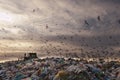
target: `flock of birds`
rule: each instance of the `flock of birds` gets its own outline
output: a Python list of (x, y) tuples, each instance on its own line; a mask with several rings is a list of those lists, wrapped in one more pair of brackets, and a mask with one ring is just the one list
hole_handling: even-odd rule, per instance
[[(46, 24), (45, 27), (47, 31), (57, 34), (57, 36), (55, 37), (57, 44), (53, 44), (50, 42), (54, 39), (47, 39), (43, 37), (45, 36), (40, 36), (41, 41), (44, 45), (39, 47), (40, 50), (37, 51), (41, 51), (42, 53), (42, 51), (46, 54), (44, 55), (49, 55), (47, 56), (52, 55), (70, 57), (78, 57), (76, 58), (83, 57), (93, 58), (91, 57), (95, 58), (96, 57), (105, 57), (107, 58), (111, 56), (111, 54), (113, 58), (113, 56), (116, 57), (120, 56), (120, 51), (115, 52), (115, 51), (111, 46), (110, 48), (108, 43), (108, 46), (104, 45), (104, 42), (102, 46), (101, 43), (105, 41), (101, 39), (103, 38), (95, 37), (91, 40), (93, 40), (92, 44), (93, 43), (95, 42), (93, 41), (98, 42), (98, 44), (99, 44), (101, 45), (96, 45), (97, 43), (95, 45), (92, 45), (88, 42), (90, 41), (86, 39), (88, 38), (82, 37), (79, 36), (80, 32), (78, 31), (79, 34), (78, 34), (75, 32), (70, 32), (74, 35), (69, 36), (61, 35), (55, 31), (52, 31), (50, 27), (49, 28), (48, 24)], [(111, 41), (115, 41), (114, 40), (113, 36), (108, 36), (107, 39)], [(84, 19), (84, 24), (88, 25), (89, 27), (90, 25), (89, 21), (85, 20)], [(115, 45), (119, 45), (119, 43), (120, 45), (119, 40), (115, 40), (117, 41), (115, 43), (111, 42), (112, 43)], [(101, 17), (99, 15), (97, 18), (98, 21), (102, 21)], [(6, 31), (5, 28), (2, 28), (0, 31)], [(33, 12), (36, 12), (36, 9), (33, 9)], [(30, 49), (34, 47), (33, 46), (29, 46)], [(119, 25), (120, 24), (120, 20), (118, 20)], [(32, 39), (34, 38), (30, 39), (31, 41), (35, 39)], [(4, 36), (3, 39), (5, 39)], [(7, 47), (9, 47), (8, 45)]]
[[(45, 52), (46, 51), (47, 54), (45, 55), (56, 55), (68, 57), (77, 57), (77, 58), (81, 57), (94, 58), (99, 57), (103, 58), (104, 57), (108, 58), (111, 57), (112, 54), (112, 57), (118, 57), (120, 56), (119, 52), (120, 54), (120, 51), (115, 51), (114, 48), (111, 47), (111, 45), (115, 45), (119, 46), (120, 42), (119, 44), (119, 40), (114, 39), (112, 36), (111, 34), (111, 36), (107, 36), (108, 42), (109, 40), (112, 42), (106, 45), (104, 45), (104, 42), (103, 45), (99, 45), (95, 46), (97, 45), (92, 46), (88, 43), (90, 42), (85, 42), (90, 40), (88, 40), (87, 41), (85, 37), (81, 37), (77, 40), (76, 38), (80, 36), (77, 36), (80, 34), (73, 33), (73, 35), (68, 37), (69, 36), (61, 35), (57, 35), (57, 39), (58, 39), (57, 43), (59, 43), (58, 45), (54, 45), (51, 43), (48, 42), (51, 41), (47, 39), (44, 43), (46, 44), (46, 46), (42, 46), (40, 49), (42, 50), (43, 48)], [(97, 40), (98, 44), (102, 44), (101, 43), (105, 41), (101, 39), (103, 38), (96, 37), (93, 39), (96, 43)], [(86, 20), (85, 19), (84, 24), (85, 24), (89, 26), (89, 22)], [(78, 47), (71, 46), (75, 43), (73, 42), (77, 42), (78, 46), (77, 44)], [(101, 19), (99, 15), (97, 18), (98, 21), (101, 21)], [(46, 30), (50, 29), (49, 28), (47, 24), (46, 26)], [(118, 20), (119, 25), (120, 24), (120, 20)], [(70, 44), (73, 43), (70, 47), (69, 43)], [(66, 46), (69, 48), (64, 47)], [(111, 41), (116, 41), (114, 42)]]

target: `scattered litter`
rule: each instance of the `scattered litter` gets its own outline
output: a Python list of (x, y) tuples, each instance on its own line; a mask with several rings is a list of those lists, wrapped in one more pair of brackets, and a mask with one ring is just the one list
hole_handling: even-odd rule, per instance
[(107, 62), (98, 62), (96, 61), (90, 62), (83, 60), (68, 59), (60, 58), (47, 58), (45, 59), (36, 59), (13, 61), (8, 62), (4, 63), (1, 63), (0, 70), (0, 80), (120, 80), (120, 62), (113, 62), (115, 61)]

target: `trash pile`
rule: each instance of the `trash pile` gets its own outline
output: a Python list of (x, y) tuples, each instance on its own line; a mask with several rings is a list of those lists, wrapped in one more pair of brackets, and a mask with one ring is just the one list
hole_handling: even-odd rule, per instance
[(12, 61), (0, 64), (0, 80), (120, 80), (120, 62), (114, 61), (109, 62), (101, 61), (103, 62), (89, 61), (89, 62), (86, 60), (77, 60), (69, 58), (70, 59), (58, 58), (46, 58), (44, 59), (32, 59), (24, 61), (25, 60), (16, 61)]

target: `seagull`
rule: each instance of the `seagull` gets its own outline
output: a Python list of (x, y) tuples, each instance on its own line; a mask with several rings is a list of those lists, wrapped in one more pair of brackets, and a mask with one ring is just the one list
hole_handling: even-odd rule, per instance
[(120, 18), (118, 21), (119, 25), (120, 23)]
[(109, 39), (112, 39), (112, 36), (109, 36)]
[(100, 16), (97, 17), (98, 21), (102, 21), (101, 20)]
[(86, 22), (84, 23), (88, 25), (90, 24), (86, 21), (88, 20), (83, 21)]
[(33, 9), (33, 12), (35, 12), (35, 9)]
[(46, 23), (46, 29), (48, 29), (48, 25)]

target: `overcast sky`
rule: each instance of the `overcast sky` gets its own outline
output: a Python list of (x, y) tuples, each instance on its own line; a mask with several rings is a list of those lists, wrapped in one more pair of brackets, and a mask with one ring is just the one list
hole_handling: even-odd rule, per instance
[(115, 53), (118, 55), (120, 48), (119, 41), (120, 43), (120, 0), (19, 0), (0, 0), (0, 52), (5, 54), (6, 53), (23, 52), (21, 53), (28, 52), (32, 52), (30, 51), (37, 52), (47, 54), (60, 54), (61, 52), (66, 53), (78, 53), (78, 54), (82, 53), (82, 48), (85, 53), (87, 52), (92, 54), (97, 52), (99, 54), (105, 53), (101, 51), (110, 51), (108, 55)]

